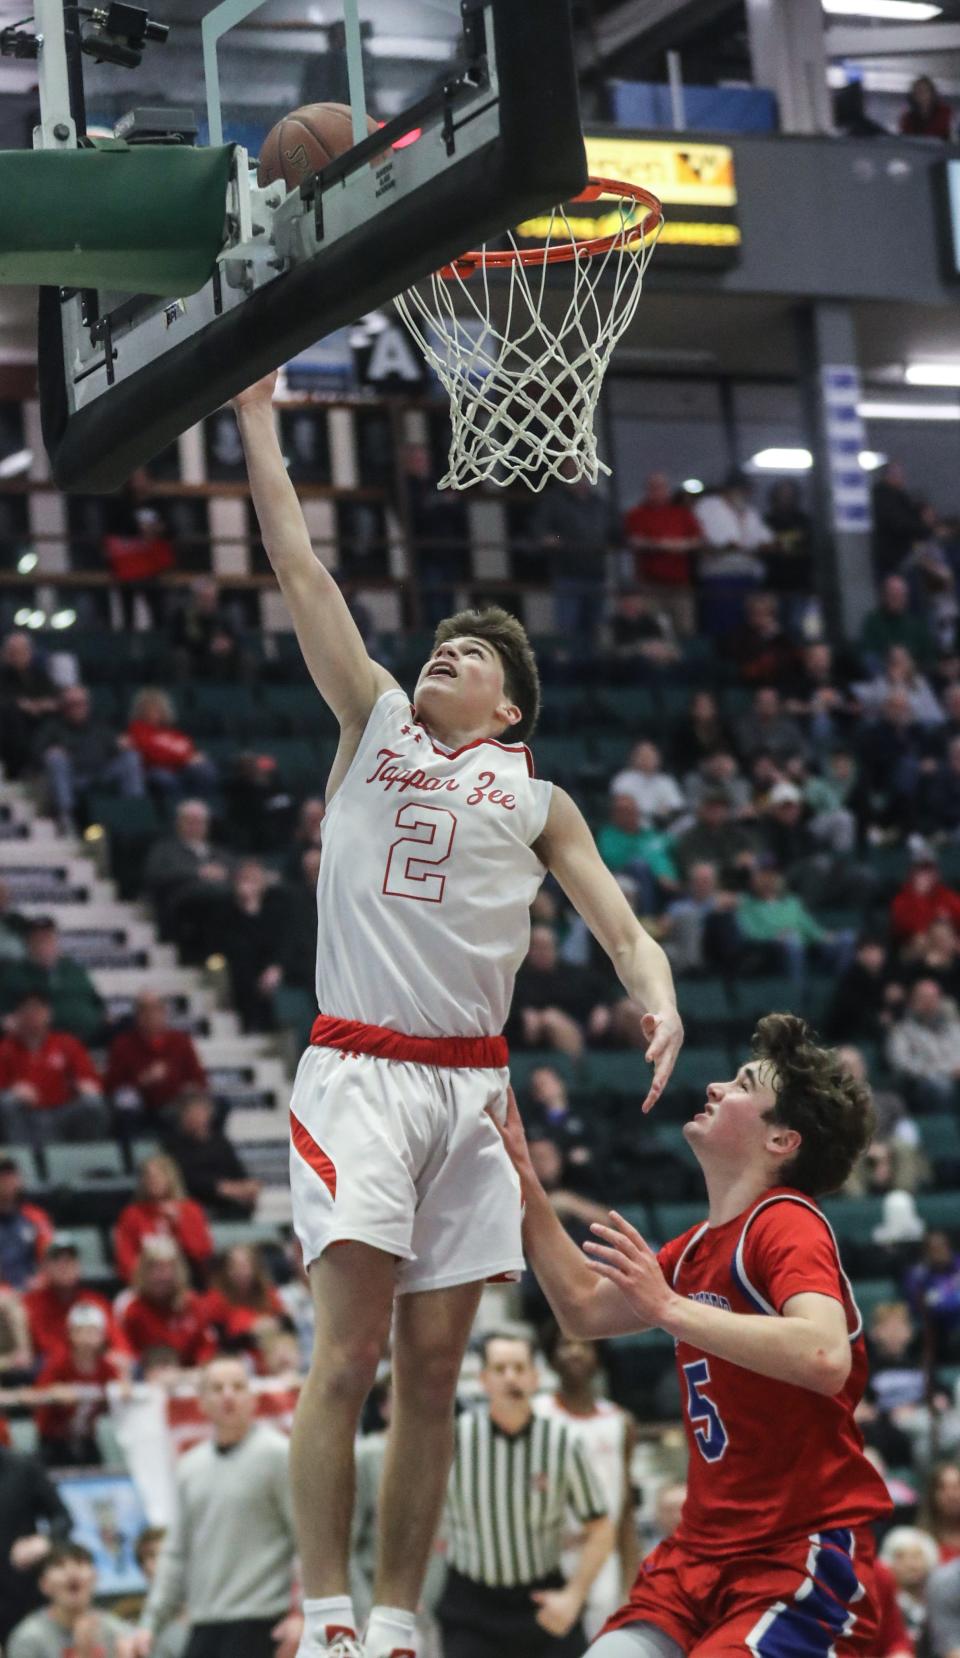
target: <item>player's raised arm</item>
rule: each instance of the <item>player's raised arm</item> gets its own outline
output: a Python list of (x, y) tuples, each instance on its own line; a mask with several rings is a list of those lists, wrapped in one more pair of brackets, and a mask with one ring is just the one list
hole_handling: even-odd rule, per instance
[(272, 406), (276, 375), (270, 374), (232, 400), (244, 448), (251, 491), (265, 549), (287, 603), (304, 659), (320, 692), (343, 728), (363, 727), (374, 704), (383, 691), (396, 683), (387, 671), (372, 661), (335, 579), (315, 555), (297, 494), (287, 474), (274, 423)]
[(644, 1009), (644, 1031), (650, 1043), (645, 1056), (654, 1067), (654, 1077), (643, 1108), (646, 1112), (654, 1105), (669, 1078), (684, 1038), (670, 964), (662, 948), (641, 926), (614, 877), (603, 863), (585, 818), (567, 793), (554, 785), (547, 822), (535, 849), (611, 960), (628, 995)]

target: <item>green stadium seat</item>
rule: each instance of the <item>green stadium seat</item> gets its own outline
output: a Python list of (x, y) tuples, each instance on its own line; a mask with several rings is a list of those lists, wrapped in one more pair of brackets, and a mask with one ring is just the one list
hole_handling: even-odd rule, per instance
[(654, 735), (654, 727), (659, 725), (656, 695), (649, 687), (634, 686), (604, 688), (597, 699), (598, 710), (601, 717), (618, 725), (632, 736)]
[(651, 1215), (647, 1205), (636, 1203), (618, 1205), (618, 1213), (630, 1224), (646, 1238), (647, 1234), (651, 1229)]
[(655, 1204), (653, 1210), (653, 1229), (658, 1241), (662, 1243), (678, 1236), (707, 1218), (708, 1206), (706, 1196), (701, 1200), (693, 1202)]
[(148, 795), (138, 798), (128, 798), (96, 789), (89, 795), (89, 812), (91, 822), (100, 824), (112, 841), (128, 843), (139, 841), (148, 842), (161, 834), (163, 826), (155, 804)]
[(727, 983), (722, 979), (698, 978), (687, 981), (681, 988), (681, 1004), (688, 1042), (704, 1041), (708, 1043), (719, 1032), (724, 1040), (738, 1032), (743, 1019), (732, 999)]
[(938, 1366), (937, 1371), (938, 1378), (956, 1403), (960, 1405), (960, 1365), (952, 1365)]
[(916, 1119), (924, 1150), (932, 1163), (960, 1161), (960, 1120), (950, 1113), (933, 1113)]
[(107, 1469), (122, 1469), (126, 1467), (126, 1458), (113, 1423), (109, 1415), (105, 1414), (95, 1418), (94, 1429), (95, 1437), (101, 1460), (102, 1466)]
[(137, 1138), (130, 1143), (129, 1152), (130, 1167), (134, 1173), (138, 1172), (143, 1162), (148, 1158), (161, 1152), (163, 1148), (158, 1140), (146, 1138)]
[(257, 750), (273, 755), (284, 783), (295, 788), (300, 786), (323, 792), (335, 751), (333, 739), (329, 742), (291, 738), (271, 738), (257, 741)]
[(265, 685), (259, 690), (257, 719), (261, 721), (265, 711), (271, 715), (276, 729), (294, 734), (320, 732), (335, 736), (337, 729), (336, 719), (312, 683), (292, 685)]
[(919, 1193), (916, 1200), (918, 1210), (929, 1229), (944, 1229), (960, 1236), (960, 1191), (940, 1192)]
[(273, 1003), (274, 1011), (279, 1025), (294, 1032), (298, 1048), (303, 1049), (308, 1045), (311, 1029), (317, 1015), (316, 1001), (312, 994), (300, 988), (281, 986), (274, 994)]
[(832, 1197), (822, 1201), (821, 1206), (839, 1240), (848, 1239), (852, 1242), (868, 1242), (872, 1240), (874, 1228), (883, 1220), (883, 1200), (879, 1197)]
[(639, 1049), (624, 1050), (589, 1050), (583, 1055), (580, 1071), (580, 1081), (584, 1087), (635, 1097), (639, 1106), (646, 1093), (651, 1073)]
[(631, 1333), (611, 1339), (610, 1345), (616, 1350), (646, 1351), (670, 1355), (674, 1346), (673, 1339), (664, 1331), (658, 1328)]
[(542, 1050), (510, 1051), (510, 1075), (513, 1088), (519, 1093), (526, 1089), (531, 1073), (542, 1066), (548, 1066), (560, 1074), (568, 1087), (573, 1087), (576, 1076), (576, 1066), (572, 1058), (564, 1053), (548, 1049)]
[(588, 729), (581, 727), (585, 759), (584, 768), (592, 778), (602, 778), (604, 798), (604, 817), (606, 817), (606, 804), (609, 793), (609, 786), (613, 777), (626, 767), (629, 756), (630, 744), (620, 733), (610, 731), (609, 726), (592, 726)]
[(45, 1149), (45, 1158), (49, 1180), (54, 1184), (73, 1185), (79, 1182), (90, 1182), (100, 1177), (111, 1179), (123, 1177), (126, 1173), (120, 1148), (116, 1142), (94, 1142), (48, 1145)]
[(909, 850), (904, 846), (873, 847), (867, 850), (867, 861), (870, 868), (888, 894), (901, 886), (908, 872), (910, 865)]
[(802, 1005), (803, 1014), (817, 1030), (821, 1029), (835, 995), (836, 981), (835, 977), (816, 976), (808, 979), (805, 984)]
[[(761, 1018), (771, 1012), (803, 1013), (803, 1000), (796, 981), (784, 975), (737, 979), (734, 989), (735, 1005), (745, 1024), (751, 1027)], [(744, 1029), (745, 1040), (749, 1038), (750, 1031)]]
[(730, 1080), (735, 1071), (730, 1052), (726, 1046), (714, 1045), (696, 1046), (692, 1044), (685, 1044), (680, 1053), (668, 1088), (682, 1088), (701, 1096), (711, 1082)]
[(8, 1423), (10, 1434), (10, 1449), (21, 1455), (35, 1457), (39, 1452), (39, 1436), (37, 1426), (33, 1417), (12, 1417)]
[(37, 1155), (32, 1147), (24, 1144), (4, 1144), (0, 1150), (0, 1154), (13, 1160), (19, 1171), (24, 1184), (30, 1189), (44, 1184), (39, 1168)]
[(549, 779), (575, 779), (588, 763), (587, 751), (583, 739), (578, 735), (553, 736), (536, 734), (531, 745), (537, 775)]
[(242, 685), (226, 685), (193, 683), (182, 716), (184, 724), (194, 733), (236, 733), (247, 730), (254, 721), (255, 705), (250, 688)]
[(221, 1253), (238, 1244), (246, 1244), (257, 1246), (278, 1243), (279, 1232), (278, 1225), (250, 1220), (236, 1220), (234, 1221), (213, 1221), (210, 1225), (211, 1234), (216, 1250)]
[(70, 1227), (70, 1232), (76, 1243), (83, 1276), (101, 1276), (109, 1270), (109, 1263), (102, 1234), (98, 1228), (92, 1227)]

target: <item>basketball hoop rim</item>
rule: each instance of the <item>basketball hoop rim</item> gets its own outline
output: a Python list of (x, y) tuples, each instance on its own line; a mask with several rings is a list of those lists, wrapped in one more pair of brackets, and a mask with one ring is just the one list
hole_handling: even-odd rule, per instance
[(624, 248), (658, 234), (664, 219), (662, 204), (656, 196), (639, 186), (625, 181), (591, 176), (587, 188), (573, 199), (572, 203), (593, 202), (603, 195), (612, 195), (638, 203), (649, 210), (641, 221), (607, 236), (574, 240), (550, 247), (530, 249), (488, 250), (483, 248), (467, 251), (437, 273), (445, 281), (471, 277), (479, 270), (502, 270), (517, 266), (535, 268), (605, 255), (618, 245)]

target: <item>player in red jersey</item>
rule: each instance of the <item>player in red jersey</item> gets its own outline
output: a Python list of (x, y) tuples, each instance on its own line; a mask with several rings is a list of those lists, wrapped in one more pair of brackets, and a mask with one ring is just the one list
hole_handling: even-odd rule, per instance
[(567, 1236), (533, 1172), (514, 1102), (503, 1134), (526, 1194), (526, 1244), (534, 1268), (564, 1332), (592, 1339), (660, 1327), (674, 1337), (689, 1450), (688, 1493), (679, 1526), (643, 1563), (627, 1603), (610, 1620), (592, 1650), (592, 1658), (711, 1658), (750, 1652), (757, 1658), (851, 1658), (878, 1652), (871, 1523), (891, 1508), (884, 1484), (864, 1454), (854, 1415), (868, 1371), (861, 1322), (831, 1229), (814, 1198), (839, 1188), (870, 1137), (873, 1119), (868, 1091), (842, 1071), (833, 1053), (815, 1045), (803, 1020), (773, 1013), (757, 1025), (753, 1057), (730, 1082), (710, 1084), (704, 1106), (684, 1129), (703, 1171), (709, 1200), (709, 1217), (654, 1253), (635, 1229), (615, 1213), (586, 1246), (589, 1262)]

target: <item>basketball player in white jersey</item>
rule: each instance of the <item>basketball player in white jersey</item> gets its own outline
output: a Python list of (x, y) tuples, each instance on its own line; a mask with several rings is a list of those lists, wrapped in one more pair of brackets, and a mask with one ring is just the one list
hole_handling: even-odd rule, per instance
[[(609, 954), (630, 997), (642, 1008), (653, 1076), (646, 1108), (663, 1090), (683, 1038), (670, 970), (662, 949), (644, 932), (603, 863), (579, 810), (564, 792), (536, 779), (522, 738), (532, 729), (540, 696), (535, 661), (521, 624), (501, 611), (465, 614), (441, 624), (411, 701), (389, 673), (370, 659), (335, 580), (314, 555), (299, 501), (286, 473), (272, 414), (273, 375), (234, 400), (261, 532), (312, 678), (340, 723), (341, 739), (328, 784), (319, 887), (318, 1020), (298, 1070), (291, 1106), (291, 1177), (295, 1218), (316, 1308), (315, 1352), (292, 1434), (291, 1473), (305, 1592), (303, 1658), (416, 1658), (414, 1615), (442, 1506), (452, 1450), (454, 1399), (461, 1363), (485, 1280), (517, 1275), (522, 1267), (520, 1186), (493, 1120), (505, 1116), (508, 1054), (501, 1034), (529, 936), (529, 906), (548, 867)], [(384, 1473), (375, 1602), (361, 1646), (348, 1593), (354, 1433), (390, 1329), (396, 1299), (392, 1364), (394, 1402)]]
[[(637, 1439), (634, 1419), (625, 1409), (597, 1394), (595, 1384), (601, 1360), (596, 1342), (565, 1336), (554, 1326), (544, 1342), (545, 1355), (558, 1377), (559, 1389), (534, 1397), (534, 1412), (562, 1420), (584, 1445), (592, 1467), (603, 1487), (609, 1514), (616, 1528), (617, 1544), (593, 1582), (582, 1615), (583, 1628), (590, 1642), (623, 1600), (636, 1574), (639, 1561), (639, 1546), (630, 1470)], [(564, 1544), (563, 1571), (568, 1579), (575, 1574), (583, 1544), (582, 1532), (574, 1527)]]

